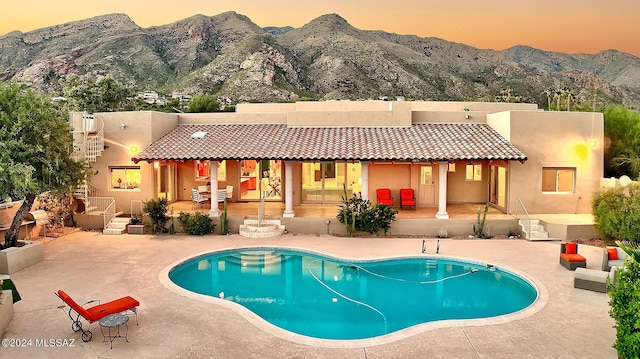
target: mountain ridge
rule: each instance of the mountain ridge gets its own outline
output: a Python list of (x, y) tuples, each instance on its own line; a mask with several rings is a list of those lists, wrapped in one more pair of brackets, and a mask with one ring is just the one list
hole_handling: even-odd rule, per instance
[(270, 101), (364, 99), (401, 96), (411, 99), (438, 100), (493, 101), (507, 88), (519, 100), (546, 106), (549, 99), (542, 93), (548, 89), (566, 89), (572, 92), (575, 103), (595, 108), (611, 103), (621, 103), (632, 108), (640, 108), (640, 58), (614, 49), (591, 54), (569, 54), (542, 50), (520, 44), (504, 50), (481, 49), (435, 37), (396, 34), (378, 30), (359, 30), (338, 14), (323, 15), (298, 28), (286, 27), (259, 27), (247, 16), (231, 11), (212, 16), (198, 14), (169, 24), (142, 28), (123, 13), (103, 15), (26, 32), (14, 31), (0, 37), (0, 81), (16, 81), (54, 93), (60, 91), (58, 80), (72, 74), (83, 76), (113, 75), (118, 80), (141, 90), (152, 89), (190, 93), (209, 92), (236, 102), (249, 101), (265, 102)]

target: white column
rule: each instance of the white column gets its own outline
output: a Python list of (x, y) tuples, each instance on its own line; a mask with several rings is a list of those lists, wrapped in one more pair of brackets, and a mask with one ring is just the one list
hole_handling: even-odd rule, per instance
[(369, 186), (369, 162), (361, 162), (361, 176), (362, 180), (361, 187), (361, 196), (363, 200), (368, 200)]
[(210, 162), (210, 179), (211, 209), (209, 213), (209, 217), (219, 217), (218, 202), (217, 203), (218, 179), (218, 171), (219, 163), (215, 159)]
[(284, 161), (285, 165), (285, 210), (282, 217), (294, 217), (295, 215), (293, 208), (293, 171), (292, 167), (293, 163), (292, 161)]
[(438, 186), (439, 190), (438, 205), (438, 211), (436, 214), (436, 219), (450, 219), (446, 210), (446, 204), (447, 200), (446, 196), (447, 190), (447, 162), (439, 162), (439, 166), (438, 170), (439, 180)]

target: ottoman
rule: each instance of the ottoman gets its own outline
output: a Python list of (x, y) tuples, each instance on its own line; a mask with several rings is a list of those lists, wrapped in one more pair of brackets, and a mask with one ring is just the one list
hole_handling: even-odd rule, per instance
[(609, 272), (602, 271), (589, 269), (579, 267), (575, 269), (574, 278), (574, 287), (598, 292), (607, 293), (607, 279), (609, 276)]

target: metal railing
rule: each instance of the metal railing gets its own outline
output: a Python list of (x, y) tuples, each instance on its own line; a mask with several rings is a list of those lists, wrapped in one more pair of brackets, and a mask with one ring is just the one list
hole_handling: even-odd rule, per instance
[(131, 200), (131, 218), (142, 218), (142, 217), (144, 213), (143, 207), (144, 209), (143, 201), (141, 200)]
[(523, 223), (525, 228), (526, 238), (529, 239), (530, 237), (531, 230), (532, 226), (531, 223), (531, 219), (527, 210), (522, 201), (519, 197), (516, 197), (516, 202), (519, 204), (523, 211), (525, 216), (526, 216), (526, 221), (520, 218), (518, 211), (518, 207), (516, 207), (516, 214), (515, 212), (516, 218), (518, 218)]
[[(70, 122), (74, 139), (74, 154), (79, 158), (83, 158), (90, 162), (95, 162), (97, 157), (101, 155), (104, 148), (104, 121), (101, 117), (91, 114), (83, 114), (81, 124), (75, 123), (72, 115)], [(94, 134), (93, 136), (89, 136), (89, 134)]]
[(75, 197), (83, 200), (90, 197), (97, 197), (97, 196), (99, 189), (98, 187), (89, 182), (85, 181), (82, 185), (77, 187), (74, 193)]
[(87, 197), (87, 207), (91, 208), (91, 212), (94, 212), (103, 216), (104, 229), (107, 225), (115, 216), (116, 210), (115, 203), (115, 199), (112, 197)]

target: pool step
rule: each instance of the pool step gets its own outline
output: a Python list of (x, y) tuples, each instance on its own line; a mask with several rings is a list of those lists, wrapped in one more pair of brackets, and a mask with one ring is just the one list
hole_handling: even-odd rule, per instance
[(239, 234), (244, 237), (251, 238), (269, 238), (281, 236), (285, 231), (285, 226), (281, 224), (281, 219), (274, 217), (266, 217), (258, 224), (258, 219), (249, 217), (244, 219), (244, 224), (239, 226)]

